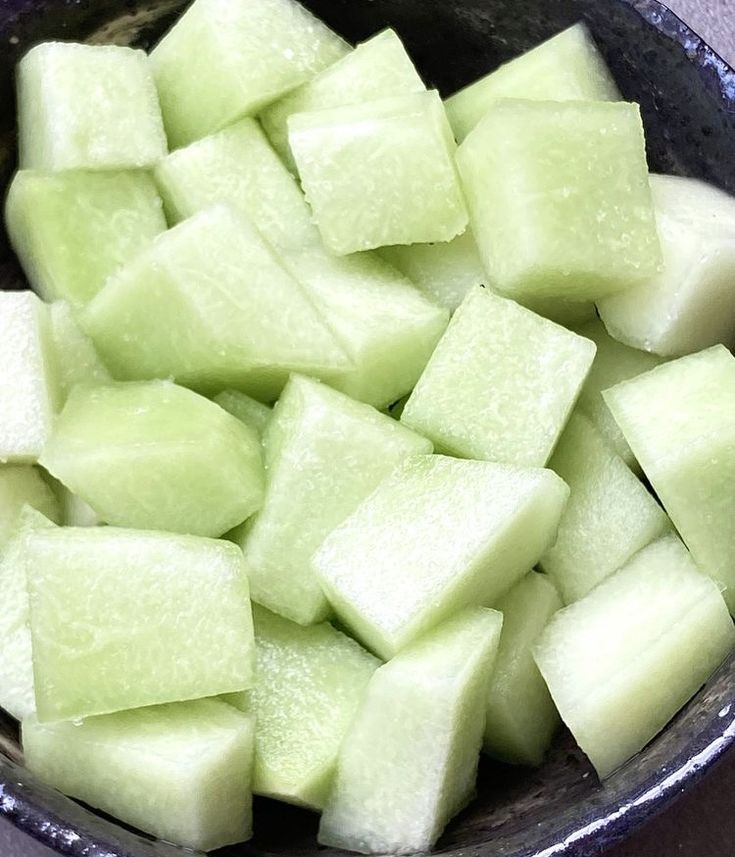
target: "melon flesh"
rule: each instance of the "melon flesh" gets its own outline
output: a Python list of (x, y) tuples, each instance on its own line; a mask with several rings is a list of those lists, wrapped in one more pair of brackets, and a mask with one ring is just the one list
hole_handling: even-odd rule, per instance
[(257, 433), (261, 438), (265, 431), (272, 414), (271, 408), (237, 390), (225, 390), (213, 397), (213, 401), (222, 408)]
[(60, 508), (56, 496), (38, 468), (27, 465), (1, 465), (0, 470), (0, 557), (7, 544), (15, 534), (24, 506), (29, 506), (57, 524), (60, 520)]
[(102, 525), (103, 521), (95, 510), (79, 496), (74, 494), (63, 486), (59, 486), (63, 525), (70, 527), (93, 527)]
[(157, 838), (188, 848), (210, 850), (250, 839), (252, 826), (251, 789), (255, 719), (217, 700), (197, 700), (89, 718), (80, 724), (66, 722), (43, 724), (31, 717), (23, 722), (22, 735), (26, 767), (49, 785)]
[(340, 751), (334, 787), (321, 817), (319, 843), (369, 854), (407, 854), (429, 851), (450, 819), (468, 803), (474, 793), (488, 685), (502, 625), (502, 616), (495, 611), (477, 607), (459, 613), (376, 671), (369, 684), (366, 697), (349, 730)]
[(65, 401), (74, 386), (78, 384), (96, 385), (109, 384), (112, 380), (109, 372), (101, 360), (91, 340), (80, 328), (69, 304), (63, 301), (56, 301), (50, 308), (51, 335), (54, 347), (56, 365), (61, 395)]

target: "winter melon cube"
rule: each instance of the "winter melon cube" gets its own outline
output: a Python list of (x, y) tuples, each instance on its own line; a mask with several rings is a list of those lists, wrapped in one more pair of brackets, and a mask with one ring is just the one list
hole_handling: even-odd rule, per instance
[(531, 50), (498, 68), (456, 93), (446, 101), (447, 114), (458, 141), (462, 141), (480, 121), (498, 98), (515, 98), (548, 101), (617, 101), (620, 97), (618, 89), (586, 26), (582, 23), (577, 23)]
[(257, 434), (213, 403), (191, 391), (163, 380), (93, 387), (78, 386), (71, 393), (42, 456), (42, 464), (69, 489), (90, 504), (105, 522), (119, 526), (217, 537), (249, 517), (263, 504), (264, 478), (260, 442)]
[(324, 242), (331, 251), (340, 255), (387, 245), (450, 240), (463, 232), (467, 225), (467, 214), (454, 163), (454, 143), (441, 100), (436, 90), (306, 113), (293, 114), (288, 121), (290, 146), (306, 194)]
[(348, 53), (349, 46), (299, 3), (291, 0), (196, 0), (154, 49), (151, 59), (170, 145), (176, 148), (219, 130), (246, 115), (251, 114), (303, 83)]
[(496, 288), (512, 297), (543, 296), (590, 301), (621, 291), (654, 275), (660, 267), (661, 255), (649, 185), (644, 136), (638, 105), (625, 103), (520, 101), (500, 99), (461, 145), (456, 156), (470, 212), (470, 222), (486, 268)]
[(341, 620), (374, 652), (386, 660), (439, 622), (463, 606), (480, 603), (492, 605), (530, 569), (556, 538), (556, 531), (569, 490), (553, 472), (534, 468), (525, 470), (482, 461), (468, 461), (439, 456), (415, 456), (406, 460), (326, 539), (312, 560), (327, 596)]
[(735, 358), (721, 345), (668, 363), (604, 392), (605, 400), (662, 503), (700, 568), (726, 588), (725, 598), (731, 610), (735, 612), (735, 497), (732, 486), (735, 482)]
[(237, 390), (225, 390), (213, 397), (213, 401), (229, 413), (256, 432), (261, 439), (272, 416), (272, 409), (258, 401)]
[(488, 684), (502, 626), (502, 616), (495, 611), (477, 607), (462, 612), (431, 632), (375, 672), (368, 686), (367, 695), (348, 732), (339, 755), (334, 788), (325, 807), (319, 830), (319, 843), (366, 853), (406, 854), (429, 851), (448, 821), (468, 803), (474, 792)]
[(471, 290), (454, 316), (409, 399), (400, 419), (404, 424), (431, 439), (438, 449), (453, 455), (498, 461), (523, 467), (544, 466), (572, 409), (594, 357), (594, 344), (510, 301), (481, 288)]
[(185, 847), (208, 850), (243, 841), (251, 837), (251, 776), (253, 760), (254, 718), (216, 700), (197, 700), (89, 718), (80, 724), (66, 722), (43, 724), (32, 718), (23, 722), (22, 738), (27, 768), (49, 785), (102, 810), (147, 833)]
[(37, 712), (41, 722), (78, 718), (156, 704), (242, 691), (252, 686), (254, 644), (246, 568), (240, 550), (230, 543), (197, 537), (102, 527), (37, 530), (28, 535), (24, 554), (29, 593)]
[(167, 145), (159, 104), (148, 58), (143, 51), (117, 46), (51, 42), (38, 45), (26, 54), (18, 65), (17, 76), (19, 161), (22, 169), (57, 170), (92, 169), (114, 170), (148, 168), (167, 153)]
[(60, 300), (50, 306), (51, 335), (54, 347), (56, 365), (61, 395), (64, 400), (75, 385), (80, 384), (98, 385), (108, 383), (112, 380), (109, 372), (101, 360), (91, 340), (80, 328), (68, 303)]
[(562, 717), (601, 776), (605, 778), (647, 744), (706, 681), (735, 645), (735, 630), (717, 585), (700, 573), (684, 547), (673, 535), (650, 545), (634, 557), (631, 562), (580, 601), (557, 613), (543, 633), (536, 647), (536, 660)]
[(41, 513), (47, 518), (56, 523), (60, 522), (60, 512), (59, 503), (54, 493), (37, 468), (29, 465), (1, 465), (0, 470), (0, 556), (9, 541), (15, 534), (23, 507), (27, 505)]
[(303, 625), (321, 621), (329, 615), (329, 605), (310, 564), (311, 556), (330, 532), (347, 518), (400, 461), (411, 455), (432, 452), (431, 443), (369, 406), (352, 400), (340, 393), (303, 376), (294, 376), (286, 387), (276, 407), (265, 438), (267, 481), (264, 508), (235, 535), (246, 557), (253, 600)]

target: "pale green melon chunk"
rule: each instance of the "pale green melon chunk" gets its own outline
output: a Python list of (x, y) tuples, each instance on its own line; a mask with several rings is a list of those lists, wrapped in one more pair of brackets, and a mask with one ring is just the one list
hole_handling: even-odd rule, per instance
[(518, 299), (543, 296), (590, 301), (624, 290), (654, 275), (659, 270), (661, 254), (649, 184), (643, 129), (638, 104), (499, 100), (461, 145), (456, 156), (470, 212), (470, 222), (485, 266), (498, 290)]
[(480, 121), (498, 98), (517, 98), (546, 101), (617, 101), (621, 97), (616, 85), (586, 26), (581, 23), (577, 23), (524, 54), (505, 64), (469, 85), (446, 100), (447, 114), (458, 141), (462, 141)]
[(450, 240), (463, 232), (467, 225), (467, 213), (454, 163), (454, 143), (441, 100), (436, 91), (422, 92), (354, 105), (291, 115), (288, 121), (290, 146), (303, 186), (325, 244), (332, 252), (341, 255), (388, 245)]
[(87, 502), (106, 522), (118, 526), (217, 537), (249, 517), (262, 506), (265, 480), (259, 436), (212, 402), (191, 391), (163, 380), (92, 387), (77, 387), (71, 393), (42, 456), (42, 465), (74, 493)]
[(643, 748), (709, 678), (735, 645), (735, 630), (717, 585), (699, 572), (687, 551), (673, 535), (645, 547), (630, 563), (578, 602), (557, 613), (538, 641), (535, 657), (561, 716), (603, 779)]
[(552, 544), (569, 491), (564, 482), (549, 470), (520, 469), (482, 461), (468, 461), (439, 456), (415, 456), (406, 460), (327, 538), (313, 558), (313, 565), (338, 616), (370, 649), (386, 660), (446, 617), (465, 606), (480, 603), (492, 605), (531, 568)]
[(91, 340), (80, 328), (68, 303), (60, 300), (50, 306), (51, 333), (54, 346), (57, 373), (62, 397), (66, 398), (73, 387), (78, 384), (98, 385), (108, 383), (112, 380), (109, 372), (101, 360)]
[(112, 170), (148, 168), (167, 153), (167, 145), (160, 109), (148, 57), (143, 51), (117, 46), (48, 42), (37, 46), (27, 53), (18, 65), (17, 76), (19, 161), (21, 169), (59, 170), (92, 169)]
[(80, 718), (150, 705), (242, 691), (252, 686), (254, 643), (246, 567), (240, 550), (230, 543), (197, 537), (102, 527), (35, 531), (28, 536), (24, 553), (31, 609), (31, 626), (37, 711), (41, 722)]
[(53, 491), (42, 475), (38, 468), (27, 465), (1, 465), (0, 470), (0, 556), (9, 541), (15, 534), (23, 507), (27, 505), (36, 510), (55, 523), (59, 523), (61, 515), (58, 501)]
[(432, 440), (437, 448), (450, 454), (497, 461), (528, 467), (544, 466), (572, 410), (594, 356), (594, 344), (510, 301), (481, 288), (471, 290), (454, 316), (409, 399), (400, 419), (404, 424)]
[(719, 343), (735, 347), (735, 308), (731, 297), (735, 278), (735, 199), (712, 185), (690, 178), (652, 175), (650, 179), (663, 255), (663, 268), (659, 274), (629, 290), (601, 301), (599, 307), (600, 315), (611, 334), (631, 346), (666, 356), (681, 356)]
[(272, 415), (272, 409), (266, 405), (237, 390), (225, 390), (213, 397), (213, 401), (229, 413), (234, 416), (257, 433), (259, 437), (263, 436)]
[(497, 608), (503, 615), (503, 627), (488, 696), (487, 717), (483, 749), (489, 755), (506, 763), (536, 766), (541, 764), (561, 720), (533, 657), (533, 647), (552, 615), (563, 606), (559, 595), (549, 578), (532, 571), (497, 603)]
[(362, 103), (425, 90), (424, 85), (397, 34), (390, 28), (374, 36), (308, 82), (267, 108), (260, 116), (260, 121), (273, 146), (288, 167), (296, 170), (288, 140), (288, 117), (294, 114)]
[(570, 486), (570, 498), (561, 520), (556, 543), (541, 559), (540, 566), (554, 581), (566, 605), (580, 599), (605, 578), (627, 563), (634, 554), (666, 532), (672, 526), (667, 516), (645, 487), (588, 420), (582, 414), (573, 414), (548, 465)]
[(80, 724), (63, 723), (40, 724), (34, 717), (23, 722), (22, 736), (26, 767), (49, 785), (151, 835), (187, 848), (210, 850), (244, 841), (251, 837), (252, 815), (251, 785), (255, 719), (217, 700), (197, 700), (89, 718)]
[(260, 109), (306, 81), (348, 53), (349, 46), (296, 0), (196, 0), (154, 49), (151, 59), (170, 146), (177, 148), (216, 131)]
[(70, 527), (93, 527), (102, 525), (103, 522), (98, 513), (87, 503), (82, 498), (60, 485), (59, 485), (63, 524)]
[(605, 400), (648, 478), (699, 567), (726, 588), (725, 598), (731, 611), (735, 611), (735, 492), (735, 359), (722, 345), (667, 363), (605, 392)]
[(364, 853), (408, 854), (429, 851), (450, 819), (468, 803), (474, 793), (488, 685), (503, 620), (498, 612), (477, 607), (459, 613), (376, 671), (368, 686), (367, 695), (349, 730), (339, 754), (335, 784), (324, 811), (319, 830), (319, 843)]
[(400, 461), (411, 455), (432, 452), (431, 443), (369, 406), (352, 400), (340, 393), (305, 377), (294, 376), (286, 387), (276, 407), (265, 438), (267, 483), (264, 507), (234, 538), (242, 547), (248, 564), (252, 598), (274, 611), (304, 625), (324, 620), (329, 614), (328, 602), (310, 565), (310, 558), (328, 534), (348, 517)]

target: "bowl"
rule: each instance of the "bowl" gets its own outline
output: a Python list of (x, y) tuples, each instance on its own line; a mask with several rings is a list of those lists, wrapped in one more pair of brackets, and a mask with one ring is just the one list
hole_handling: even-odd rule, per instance
[[(399, 32), (425, 79), (447, 94), (581, 18), (586, 21), (626, 97), (641, 102), (647, 133), (650, 164), (656, 170), (700, 177), (735, 193), (735, 72), (669, 10), (654, 0), (306, 0), (306, 5), (352, 41), (362, 40), (388, 24)], [(568, 734), (560, 735), (542, 769), (533, 771), (508, 768), (482, 760), (476, 801), (449, 825), (436, 850), (439, 854), (461, 857), (587, 857), (615, 844), (672, 801), (724, 755), (735, 740), (735, 655), (647, 748), (601, 785)], [(151, 46), (186, 4), (183, 0), (0, 0), (0, 184), (5, 185), (14, 165), (13, 68), (19, 57), (36, 42), (52, 38)], [(0, 815), (29, 837), (69, 857), (182, 857), (184, 850), (147, 838), (47, 788), (23, 769), (16, 724), (0, 712)], [(337, 850), (317, 848), (315, 815), (260, 799), (256, 803), (256, 836), (250, 843), (218, 852), (223, 857), (263, 857), (273, 855), (337, 857)], [(0, 239), (0, 288), (22, 288), (24, 283), (4, 237)]]

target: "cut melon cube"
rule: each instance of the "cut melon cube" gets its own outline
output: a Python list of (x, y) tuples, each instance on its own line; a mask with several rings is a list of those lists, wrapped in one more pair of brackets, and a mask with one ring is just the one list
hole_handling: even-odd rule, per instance
[(553, 472), (539, 469), (525, 470), (487, 462), (458, 460), (441, 456), (413, 456), (397, 467), (345, 522), (328, 536), (312, 561), (337, 616), (373, 651), (386, 660), (449, 615), (467, 605), (482, 603), (491, 605), (519, 580), (553, 543), (569, 488)]
[(219, 406), (256, 432), (261, 439), (272, 416), (272, 409), (258, 401), (237, 390), (225, 390), (213, 397), (213, 401)]
[(59, 486), (63, 525), (70, 527), (93, 527), (102, 525), (104, 523), (96, 511), (80, 497), (67, 489), (63, 486)]
[(307, 113), (294, 114), (288, 119), (290, 147), (306, 194), (324, 242), (331, 251), (340, 255), (388, 245), (450, 240), (463, 232), (467, 225), (467, 213), (454, 164), (454, 143), (441, 100), (436, 90)]
[(377, 669), (368, 686), (367, 695), (350, 728), (340, 751), (334, 787), (323, 814), (319, 830), (319, 843), (369, 854), (429, 852), (448, 821), (468, 803), (474, 793), (488, 685), (502, 627), (502, 616), (495, 611), (477, 607), (463, 611), (411, 646), (389, 663)]
[(217, 537), (248, 518), (262, 506), (265, 482), (259, 436), (204, 397), (166, 381), (154, 381), (94, 387), (77, 387), (71, 393), (42, 456), (42, 465), (70, 490), (88, 502), (104, 521), (118, 526)]
[(252, 686), (254, 645), (247, 575), (241, 551), (230, 543), (197, 537), (103, 527), (38, 530), (28, 536), (24, 553), (30, 600), (37, 713), (42, 722), (79, 718), (156, 704), (241, 691)]
[(616, 101), (621, 97), (616, 85), (586, 26), (582, 23), (577, 23), (526, 53), (506, 63), (448, 98), (446, 102), (447, 114), (458, 141), (463, 141), (499, 98), (514, 98), (547, 101)]
[(264, 508), (234, 536), (246, 556), (253, 599), (280, 614), (304, 625), (324, 620), (329, 614), (329, 605), (310, 564), (310, 558), (328, 534), (348, 517), (400, 461), (411, 455), (432, 452), (431, 443), (367, 405), (353, 401), (344, 395), (305, 377), (293, 376), (276, 407), (265, 438), (267, 484)]
[(580, 599), (605, 578), (627, 563), (634, 554), (666, 532), (671, 526), (667, 516), (645, 487), (588, 420), (580, 414), (574, 414), (570, 420), (548, 465), (570, 486), (570, 498), (562, 517), (556, 543), (541, 559), (540, 564), (544, 571), (551, 576), (566, 604)]
[(602, 778), (606, 777), (646, 745), (707, 680), (735, 645), (735, 630), (717, 585), (700, 573), (684, 547), (673, 535), (644, 548), (631, 562), (580, 601), (561, 611), (553, 618), (537, 644), (535, 657), (562, 717)]
[(65, 400), (73, 387), (78, 384), (98, 385), (112, 382), (110, 373), (102, 362), (91, 340), (80, 328), (68, 303), (64, 301), (56, 301), (50, 308), (51, 333), (54, 349), (61, 396)]
[(485, 289), (476, 288), (471, 290), (454, 316), (409, 399), (400, 419), (404, 424), (432, 440), (440, 451), (465, 457), (491, 460), (527, 467), (542, 466), (546, 463), (572, 409), (594, 357), (595, 347), (593, 343)]
[(335, 107), (358, 104), (425, 90), (423, 83), (397, 34), (390, 28), (374, 36), (308, 82), (267, 108), (260, 116), (260, 120), (273, 146), (289, 168), (295, 168), (288, 141), (288, 118), (296, 113), (317, 111)]
[(638, 105), (624, 103), (499, 100), (458, 149), (457, 160), (470, 212), (470, 221), (485, 266), (498, 290), (518, 299), (547, 296), (585, 301), (594, 300), (623, 290), (654, 275), (660, 267), (661, 255), (649, 185), (643, 130)]
[(206, 390), (236, 387), (264, 401), (275, 400), (292, 370), (331, 378), (350, 367), (350, 362), (309, 300), (275, 257), (255, 228), (235, 210), (223, 205), (207, 209), (159, 237), (116, 276), (86, 308), (81, 320), (113, 374), (122, 379), (172, 377), (181, 383)]
[(731, 296), (735, 279), (735, 198), (702, 181), (683, 177), (651, 175), (650, 179), (663, 255), (663, 269), (649, 281), (599, 302), (600, 315), (613, 337), (634, 347), (666, 356), (683, 355), (720, 343), (735, 347), (735, 305)]
[(208, 850), (247, 840), (251, 835), (251, 777), (253, 761), (254, 718), (216, 700), (198, 700), (90, 718), (80, 724), (64, 723), (41, 724), (34, 718), (24, 721), (22, 733), (26, 767), (49, 785), (151, 835), (188, 848)]
[(658, 496), (701, 570), (726, 587), (725, 598), (731, 610), (735, 611), (735, 493), (735, 359), (722, 345), (667, 363), (605, 392), (605, 400)]
[(38, 45), (26, 54), (18, 66), (17, 75), (19, 160), (21, 169), (60, 170), (89, 169), (115, 170), (149, 168), (167, 153), (167, 146), (159, 104), (148, 58), (143, 51), (117, 46), (51, 42)]
[(0, 470), (0, 556), (9, 540), (14, 536), (24, 505), (37, 510), (53, 522), (58, 523), (61, 517), (59, 503), (56, 496), (38, 468), (27, 465), (1, 465)]
[(348, 53), (349, 46), (298, 2), (289, 0), (196, 0), (151, 53), (151, 59), (170, 145), (177, 148), (216, 131), (260, 109), (306, 81)]
[(559, 595), (549, 578), (532, 571), (497, 603), (497, 608), (503, 615), (503, 627), (489, 691), (483, 752), (505, 763), (535, 766), (540, 765), (560, 722), (558, 713), (533, 657), (533, 647), (552, 615), (563, 606)]

